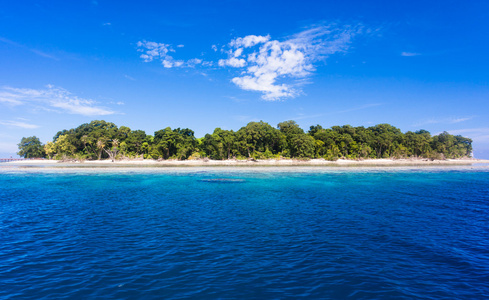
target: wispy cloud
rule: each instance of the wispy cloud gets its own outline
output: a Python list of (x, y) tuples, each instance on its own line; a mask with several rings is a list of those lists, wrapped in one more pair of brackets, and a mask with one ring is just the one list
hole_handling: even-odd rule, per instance
[[(170, 44), (159, 43), (155, 42), (147, 41), (140, 41), (137, 43), (138, 51), (143, 53), (139, 56), (146, 62), (150, 62), (154, 60), (159, 60), (165, 68), (184, 67), (193, 67), (204, 62), (200, 59), (195, 58), (186, 61), (174, 59), (171, 54), (176, 52)], [(183, 48), (185, 45), (177, 45), (177, 48)]]
[(5, 126), (22, 128), (27, 129), (35, 129), (41, 127), (39, 126), (34, 124), (30, 124), (25, 122), (13, 121), (4, 121), (0, 120), (0, 125), (5, 125)]
[(34, 89), (22, 88), (4, 87), (0, 88), (0, 101), (8, 105), (18, 106), (19, 105), (32, 105), (36, 108), (48, 109), (60, 112), (89, 116), (110, 115), (116, 112), (107, 108), (98, 106), (96, 100), (80, 98), (74, 95), (64, 89), (50, 85), (49, 85), (44, 89)]
[[(299, 80), (310, 75), (315, 69), (315, 63), (325, 60), (328, 56), (337, 53), (346, 52), (349, 48), (353, 37), (361, 32), (363, 26), (350, 26), (323, 25), (310, 28), (281, 41), (271, 39), (270, 35), (262, 36), (250, 35), (233, 39), (227, 46), (226, 52), (229, 57), (219, 60), (220, 67), (241, 68), (241, 75), (233, 78), (232, 82), (242, 89), (247, 90), (261, 92), (263, 99), (273, 101), (296, 96), (302, 93), (300, 87), (304, 82)], [(285, 80), (293, 81), (291, 83), (279, 83)]]
[(401, 56), (407, 57), (420, 56), (421, 54), (422, 53), (408, 52), (401, 52)]
[(475, 116), (471, 116), (467, 117), (454, 117), (448, 118), (436, 119), (434, 118), (418, 122), (418, 123), (413, 124), (414, 127), (417, 127), (432, 124), (454, 124), (463, 122), (471, 120), (475, 118)]
[(474, 118), (475, 117), (468, 117), (464, 118), (458, 118), (450, 120), (450, 123), (458, 123), (470, 120)]
[(456, 135), (461, 135), (466, 136), (470, 138), (475, 142), (480, 143), (489, 143), (489, 128), (471, 128), (467, 129), (451, 130), (447, 131), (451, 134)]
[(59, 59), (52, 55), (46, 53), (42, 51), (32, 48), (30, 48), (26, 46), (15, 42), (5, 38), (1, 37), (0, 38), (0, 42), (3, 42), (20, 48), (25, 49), (40, 56), (51, 59), (55, 60), (59, 60)]

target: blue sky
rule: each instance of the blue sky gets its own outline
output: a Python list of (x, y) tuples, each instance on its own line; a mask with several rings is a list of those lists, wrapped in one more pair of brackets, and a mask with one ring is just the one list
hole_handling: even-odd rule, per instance
[(72, 128), (92, 120), (102, 119), (151, 133), (166, 127), (189, 127), (200, 137), (217, 127), (236, 130), (251, 121), (262, 120), (274, 126), (281, 121), (296, 120), (306, 131), (311, 125), (320, 124), (326, 128), (335, 125), (369, 126), (381, 123), (390, 123), (405, 132), (425, 129), (435, 134), (445, 131), (473, 138), (476, 157), (489, 159), (489, 1), (163, 1), (98, 1), (10, 1), (0, 6), (0, 157), (14, 155), (21, 137), (36, 135), (44, 142), (51, 140), (58, 130)]

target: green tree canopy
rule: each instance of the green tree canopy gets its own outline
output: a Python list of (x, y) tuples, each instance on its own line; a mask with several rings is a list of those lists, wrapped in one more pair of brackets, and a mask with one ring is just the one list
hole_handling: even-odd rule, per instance
[(377, 158), (405, 158), (409, 157), (440, 158), (451, 158), (470, 157), (472, 152), (472, 140), (465, 137), (452, 135), (446, 132), (433, 136), (427, 130), (409, 131), (403, 134), (400, 129), (388, 124), (380, 124), (366, 128), (362, 126), (355, 127), (347, 125), (324, 128), (320, 125), (311, 126), (307, 134), (296, 122), (291, 120), (279, 123), (276, 128), (265, 122), (251, 122), (236, 131), (216, 128), (212, 134), (207, 134), (202, 138), (196, 139), (194, 131), (188, 128), (179, 128), (173, 129), (169, 127), (156, 131), (152, 137), (141, 130), (133, 130), (125, 126), (118, 127), (113, 123), (100, 120), (95, 120), (72, 129), (59, 131), (55, 136), (54, 142), (48, 142), (44, 148), (37, 137), (23, 138), (19, 146), (19, 155), (26, 157), (43, 157), (47, 154), (56, 158), (71, 157), (89, 159), (140, 157), (143, 153), (145, 158), (166, 159), (183, 159), (205, 157), (216, 159), (228, 159), (232, 157), (269, 158), (274, 157), (309, 158), (319, 157), (330, 160), (341, 158), (354, 159)]
[(42, 158), (46, 157), (46, 153), (45, 153), (43, 144), (40, 142), (39, 138), (35, 136), (30, 136), (32, 137), (23, 137), (18, 145), (19, 151), (17, 154), (22, 157), (27, 158)]

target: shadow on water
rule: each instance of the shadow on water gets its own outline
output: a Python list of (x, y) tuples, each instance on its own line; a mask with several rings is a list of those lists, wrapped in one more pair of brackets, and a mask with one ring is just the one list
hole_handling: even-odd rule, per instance
[(199, 180), (200, 182), (217, 183), (244, 183), (245, 181), (244, 179), (240, 179), (224, 178), (218, 178), (214, 179), (203, 179)]

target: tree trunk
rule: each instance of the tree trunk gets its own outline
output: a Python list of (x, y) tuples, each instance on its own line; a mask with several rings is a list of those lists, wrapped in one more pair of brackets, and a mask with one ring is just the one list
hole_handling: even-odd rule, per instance
[(113, 163), (114, 161), (115, 163), (115, 156), (116, 156), (118, 151), (117, 150), (109, 151), (105, 149), (103, 149), (109, 156)]

